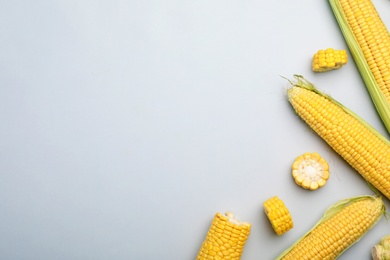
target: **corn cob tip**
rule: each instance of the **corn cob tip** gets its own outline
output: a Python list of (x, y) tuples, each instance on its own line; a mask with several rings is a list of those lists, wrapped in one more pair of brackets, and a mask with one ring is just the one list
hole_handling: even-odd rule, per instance
[[(288, 97), (289, 97), (295, 93), (293, 92), (299, 91), (299, 88), (308, 89), (306, 90), (316, 91), (316, 92), (318, 91), (316, 87), (308, 80), (303, 76), (298, 74), (294, 74), (293, 76), (294, 80), (286, 79), (292, 87), (291, 87), (287, 89)], [(294, 87), (298, 87), (298, 88), (294, 88)]]
[(220, 213), (219, 214), (224, 217), (230, 222), (233, 224), (241, 226), (242, 225), (249, 227), (252, 225), (248, 222), (242, 221), (236, 218), (234, 214), (232, 212), (228, 211), (229, 212), (226, 212), (224, 216)]

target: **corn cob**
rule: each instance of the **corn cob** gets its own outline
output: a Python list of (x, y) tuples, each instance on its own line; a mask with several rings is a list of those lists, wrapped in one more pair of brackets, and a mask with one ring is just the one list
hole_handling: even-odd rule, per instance
[(304, 153), (304, 154), (296, 158), (292, 165), (292, 175), (297, 185), (298, 185), (306, 189), (315, 190), (319, 188), (324, 186), (329, 178), (329, 166), (325, 159), (324, 159), (317, 153)]
[(313, 228), (289, 248), (284, 251), (277, 259), (293, 260), (298, 259), (322, 260), (331, 259), (335, 259), (362, 237), (379, 221), (385, 210), (383, 202), (380, 197), (372, 196), (361, 196), (342, 200), (331, 206)]
[(385, 126), (390, 134), (390, 40), (389, 33), (387, 29), (376, 10), (371, 0), (329, 0), (331, 7), (358, 68), (368, 91)]
[(241, 222), (236, 219), (232, 213), (228, 212), (224, 215), (217, 213), (214, 217), (211, 226), (198, 254), (196, 260), (213, 260), (224, 259), (239, 260), (243, 252), (244, 246), (249, 235), (250, 234), (251, 224), (246, 222)]
[(381, 239), (380, 244), (374, 246), (372, 250), (372, 256), (373, 260), (390, 260), (390, 235), (386, 235), (388, 236), (385, 236)]
[(274, 230), (279, 236), (285, 233), (291, 229), (293, 228), (293, 223), (292, 218), (289, 211), (282, 200), (281, 200), (276, 196), (273, 197), (264, 202), (264, 206), (265, 212)]
[(320, 50), (316, 52), (313, 56), (312, 63), (312, 70), (315, 72), (324, 72), (341, 68), (342, 66), (346, 64), (348, 60), (347, 58), (347, 54), (345, 50), (334, 50), (333, 48), (329, 48), (325, 50)]
[(320, 92), (309, 82), (302, 77), (295, 75), (297, 83), (290, 82), (295, 85), (288, 90), (288, 97), (290, 102), (298, 115), (322, 138), (372, 185), (390, 199), (390, 142), (386, 139), (377, 131), (354, 113), (330, 97)]

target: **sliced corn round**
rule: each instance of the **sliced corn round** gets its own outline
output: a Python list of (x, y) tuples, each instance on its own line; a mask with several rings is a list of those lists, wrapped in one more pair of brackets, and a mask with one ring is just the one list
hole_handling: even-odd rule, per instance
[(279, 236), (285, 233), (291, 229), (293, 228), (293, 223), (291, 215), (289, 211), (285, 205), (283, 201), (276, 196), (273, 197), (264, 202), (264, 209), (267, 216), (274, 230)]
[(316, 190), (321, 187), (325, 185), (327, 180), (329, 179), (329, 166), (326, 160), (321, 157), (318, 153), (311, 153), (307, 152), (302, 155), (298, 156), (295, 160), (292, 165), (292, 175), (297, 185), (298, 185), (306, 189), (312, 190)]

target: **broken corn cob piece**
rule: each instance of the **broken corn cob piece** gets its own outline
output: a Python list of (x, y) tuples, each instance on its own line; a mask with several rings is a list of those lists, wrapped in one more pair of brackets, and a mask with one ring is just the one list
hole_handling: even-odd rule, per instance
[(380, 241), (380, 244), (374, 246), (372, 250), (372, 256), (373, 260), (390, 260), (390, 235), (386, 235), (388, 236), (384, 236)]
[(291, 229), (293, 228), (293, 223), (291, 215), (289, 211), (285, 205), (283, 201), (276, 196), (273, 197), (264, 202), (264, 209), (267, 216), (274, 230), (279, 236), (285, 233)]
[(371, 0), (329, 0), (330, 5), (340, 27), (342, 33), (358, 68), (368, 91), (383, 122), (390, 134), (390, 41), (389, 32), (380, 17)]
[(329, 166), (326, 160), (321, 157), (318, 153), (304, 153), (304, 154), (296, 158), (292, 165), (292, 175), (296, 183), (300, 186), (306, 189), (315, 190), (325, 185), (327, 180), (329, 179)]
[(294, 85), (288, 91), (288, 99), (297, 114), (321, 137), (358, 172), (370, 183), (377, 189), (390, 199), (390, 159), (390, 142), (371, 126), (366, 122), (344, 106), (330, 97), (322, 93), (301, 76), (295, 75), (297, 83), (290, 82)]
[(314, 55), (312, 61), (312, 70), (315, 72), (324, 72), (341, 68), (342, 66), (346, 64), (348, 60), (346, 51), (344, 50), (334, 50), (333, 48), (329, 48), (325, 50), (320, 50), (315, 54)]
[(383, 202), (380, 197), (372, 196), (360, 196), (353, 198), (342, 200), (331, 206), (313, 228), (297, 241), (289, 248), (284, 251), (277, 259), (293, 260), (300, 259), (320, 260), (329, 259), (335, 259), (362, 237), (379, 221), (385, 210)]
[(226, 259), (239, 260), (243, 252), (244, 246), (250, 233), (251, 224), (246, 222), (242, 222), (236, 219), (232, 213), (228, 212), (224, 215), (217, 213), (214, 217), (211, 226), (198, 254), (196, 259), (199, 260)]

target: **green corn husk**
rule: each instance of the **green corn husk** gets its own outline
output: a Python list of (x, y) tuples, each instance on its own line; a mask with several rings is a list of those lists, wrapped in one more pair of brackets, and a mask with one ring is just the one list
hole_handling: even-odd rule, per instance
[[(386, 129), (390, 134), (390, 104), (389, 102), (378, 85), (376, 80), (368, 64), (361, 47), (358, 42), (347, 20), (339, 0), (329, 0), (330, 5), (338, 23), (350, 51), (368, 91), (379, 115)], [(380, 46), (377, 48), (381, 48)]]
[(386, 235), (388, 236), (385, 236), (381, 239), (379, 244), (374, 246), (371, 251), (373, 260), (390, 260), (390, 235)]
[[(311, 245), (307, 244), (308, 240), (317, 230), (321, 225), (327, 225), (336, 215), (344, 213), (347, 207), (359, 201), (366, 200), (370, 200), (374, 203), (378, 203), (376, 210), (371, 212), (361, 210), (361, 212), (357, 212), (361, 216), (369, 218), (373, 214), (375, 215), (375, 219), (374, 217), (365, 231), (360, 234), (360, 236), (351, 241), (349, 244), (345, 244), (340, 250), (335, 257), (336, 258), (340, 256), (344, 252), (354, 244), (360, 240), (381, 218), (385, 213), (385, 207), (381, 197), (367, 195), (363, 195), (338, 201), (327, 210), (323, 216), (314, 226), (314, 227), (305, 234), (292, 245), (278, 256), (275, 260), (284, 259), (297, 259), (295, 258), (290, 258), (289, 253), (299, 244), (306, 246), (306, 252), (312, 252), (319, 259), (324, 259), (316, 250), (322, 247), (322, 249), (327, 249), (329, 246), (326, 240), (326, 232), (320, 233), (317, 234), (321, 244), (316, 247), (311, 247)], [(344, 230), (349, 228), (353, 229), (355, 227), (347, 226), (343, 226)], [(345, 236), (341, 238), (340, 239), (345, 238)], [(359, 208), (358, 211), (362, 208)], [(333, 239), (337, 239), (336, 237)]]

